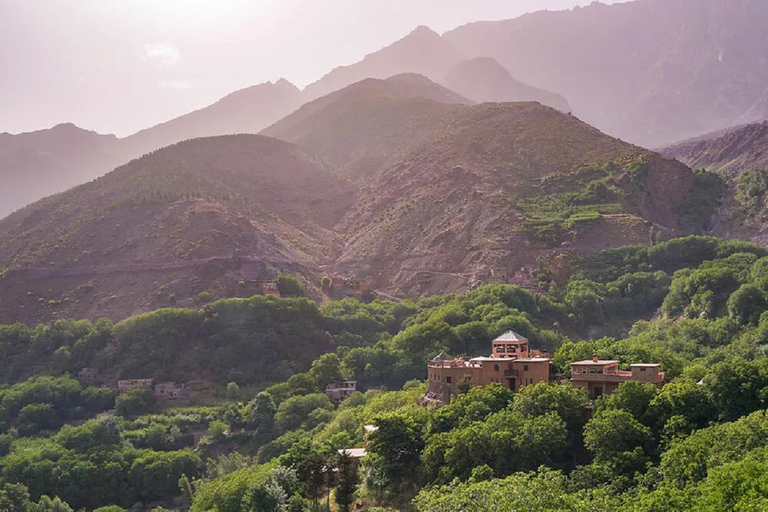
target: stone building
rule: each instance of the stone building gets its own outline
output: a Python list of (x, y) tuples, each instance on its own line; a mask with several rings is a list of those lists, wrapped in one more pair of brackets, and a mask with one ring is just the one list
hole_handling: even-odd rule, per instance
[(125, 380), (118, 380), (118, 388), (119, 392), (123, 393), (127, 391), (132, 388), (139, 387), (147, 388), (151, 388), (153, 384), (154, 380), (152, 379), (129, 379)]
[(328, 384), (325, 390), (325, 394), (337, 405), (357, 391), (357, 381), (353, 380), (341, 381)]
[(596, 354), (592, 359), (571, 363), (571, 377), (570, 382), (573, 387), (586, 389), (590, 399), (595, 399), (602, 395), (606, 395), (615, 391), (622, 382), (631, 381), (646, 382), (651, 383), (660, 388), (664, 385), (665, 373), (660, 371), (660, 364), (630, 364), (631, 371), (623, 371), (619, 369), (620, 360), (599, 360)]
[(178, 384), (174, 382), (162, 382), (164, 383), (159, 383), (154, 386), (154, 394), (158, 400), (169, 401), (175, 401), (184, 399), (188, 397), (188, 391), (185, 384)]
[(538, 357), (533, 355), (527, 339), (510, 330), (492, 341), (492, 354), (488, 357), (477, 357), (470, 359), (457, 359), (442, 353), (427, 363), (428, 377), (428, 397), (439, 400), (446, 403), (459, 392), (461, 382), (473, 387), (497, 383), (513, 391), (519, 391), (522, 387), (550, 381), (551, 361), (548, 357)]

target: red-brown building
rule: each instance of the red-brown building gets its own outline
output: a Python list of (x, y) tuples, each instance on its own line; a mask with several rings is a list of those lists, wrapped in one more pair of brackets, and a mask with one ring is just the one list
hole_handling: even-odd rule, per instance
[(262, 282), (262, 291), (264, 295), (270, 296), (274, 296), (279, 298), (281, 296), (278, 287), (276, 283), (272, 282)]
[(129, 379), (127, 380), (118, 380), (118, 388), (119, 392), (123, 393), (127, 391), (132, 388), (138, 387), (147, 388), (151, 388), (155, 379)]
[(478, 357), (470, 359), (455, 359), (443, 353), (428, 362), (428, 397), (447, 402), (458, 393), (458, 385), (462, 382), (466, 382), (472, 387), (497, 383), (510, 390), (518, 391), (525, 386), (550, 381), (551, 359), (544, 357), (532, 357), (528, 340), (510, 330), (492, 341), (492, 353), (490, 357)]
[(616, 390), (621, 383), (629, 380), (652, 383), (660, 388), (664, 385), (665, 373), (660, 371), (660, 364), (630, 364), (631, 371), (623, 371), (619, 369), (620, 362), (616, 360), (601, 360), (595, 355), (592, 359), (571, 363), (571, 387), (586, 389), (590, 399), (595, 399), (600, 396), (609, 394)]

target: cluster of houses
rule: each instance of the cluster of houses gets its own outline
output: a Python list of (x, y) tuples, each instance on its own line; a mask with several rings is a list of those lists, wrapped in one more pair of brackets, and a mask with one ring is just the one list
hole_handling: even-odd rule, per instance
[[(464, 387), (484, 386), (496, 382), (511, 391), (519, 391), (522, 387), (543, 382), (559, 381), (565, 378), (554, 373), (551, 359), (545, 354), (531, 349), (528, 339), (510, 330), (492, 341), (492, 351), (490, 356), (467, 359), (455, 358), (443, 353), (428, 362), (428, 398), (446, 403)], [(630, 371), (619, 370), (620, 360), (601, 360), (594, 354), (592, 359), (571, 363), (570, 386), (585, 389), (590, 399), (611, 393), (623, 382), (631, 380), (652, 383), (660, 388), (664, 385), (665, 375), (658, 364), (630, 364)]]
[[(182, 383), (166, 382), (155, 383), (154, 379), (125, 379), (117, 381), (116, 387), (120, 393), (124, 393), (134, 388), (148, 388), (152, 389), (156, 398), (161, 401), (182, 401), (190, 398), (191, 391), (188, 385)], [(90, 385), (102, 383), (98, 369), (92, 368), (82, 368), (78, 373), (77, 378), (82, 383)]]

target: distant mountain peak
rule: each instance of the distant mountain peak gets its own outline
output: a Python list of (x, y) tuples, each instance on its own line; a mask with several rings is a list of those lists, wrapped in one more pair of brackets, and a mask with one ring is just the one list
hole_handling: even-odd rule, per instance
[(289, 87), (293, 89), (298, 89), (293, 83), (284, 78), (281, 78), (274, 82), (275, 87), (276, 86), (285, 87)]
[(570, 112), (570, 107), (568, 101), (560, 95), (525, 84), (515, 79), (509, 71), (495, 59), (491, 57), (477, 57), (460, 62), (456, 67), (454, 67), (442, 83), (443, 86), (476, 102), (520, 102), (535, 101), (564, 112)]
[(467, 58), (439, 34), (428, 27), (423, 25), (417, 27), (406, 36), (375, 52), (367, 54), (360, 62), (336, 68), (316, 82), (307, 86), (304, 90), (305, 100), (310, 101), (368, 78), (384, 79), (394, 75), (405, 73), (415, 73), (423, 75), (434, 81), (440, 81), (457, 64)]
[(425, 25), (419, 25), (406, 36), (406, 38), (414, 36), (425, 37), (436, 37), (440, 38), (441, 36), (436, 32), (429, 27)]

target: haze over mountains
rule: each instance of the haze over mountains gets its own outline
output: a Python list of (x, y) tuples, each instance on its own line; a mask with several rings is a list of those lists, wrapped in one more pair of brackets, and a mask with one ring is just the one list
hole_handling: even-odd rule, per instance
[[(98, 309), (117, 317), (193, 298), (207, 289), (221, 296), (254, 291), (238, 286), (285, 271), (303, 276), (311, 289), (326, 271), (364, 277), (386, 293), (405, 296), (460, 290), (488, 281), (506, 281), (552, 250), (575, 255), (599, 249), (705, 231), (721, 191), (687, 166), (737, 173), (746, 167), (766, 165), (764, 123), (727, 131), (711, 139), (682, 143), (663, 151), (679, 163), (622, 140), (637, 141), (651, 147), (768, 114), (768, 37), (757, 28), (768, 18), (768, 6), (755, 0), (733, 0), (727, 7), (713, 0), (642, 0), (611, 6), (599, 4), (564, 12), (540, 12), (503, 22), (467, 24), (442, 36), (424, 26), (355, 64), (336, 68), (302, 91), (285, 80), (253, 86), (228, 95), (212, 105), (120, 139), (67, 124), (27, 134), (0, 134), (0, 178), (11, 186), (0, 188), (0, 216), (23, 208), (0, 223), (0, 267), (8, 292), (0, 317), (35, 320), (57, 314), (92, 317)], [(116, 167), (108, 176), (22, 208), (46, 195), (92, 180)], [(24, 288), (31, 279), (52, 296)], [(148, 285), (163, 287), (147, 298)]]
[(564, 242), (573, 254), (647, 240), (654, 229), (665, 237), (690, 231), (677, 209), (691, 198), (695, 179), (687, 167), (607, 136), (571, 116), (536, 103), (474, 104), (419, 75), (401, 75), (385, 80), (368, 79), (310, 103), (266, 132), (292, 139), (303, 147), (257, 135), (234, 135), (190, 140), (153, 152), (94, 181), (31, 205), (0, 222), (3, 295), (0, 301), (0, 322), (16, 318), (31, 322), (58, 316), (121, 318), (129, 314), (173, 304), (194, 305), (196, 296), (207, 289), (217, 297), (255, 293), (254, 283), (285, 271), (303, 277), (311, 290), (327, 271), (368, 278), (373, 286), (401, 295), (461, 290), (480, 282), (502, 280)]
[(568, 100), (576, 115), (607, 133), (647, 147), (657, 147), (719, 129), (768, 117), (766, 100), (768, 87), (768, 3), (761, 0), (643, 0), (607, 6), (597, 3), (570, 11), (532, 13), (510, 21), (471, 23), (444, 34), (443, 38), (467, 56), (493, 56), (518, 79), (528, 84), (561, 94)]

